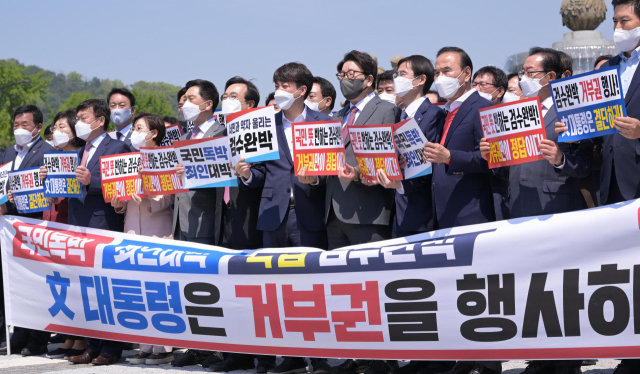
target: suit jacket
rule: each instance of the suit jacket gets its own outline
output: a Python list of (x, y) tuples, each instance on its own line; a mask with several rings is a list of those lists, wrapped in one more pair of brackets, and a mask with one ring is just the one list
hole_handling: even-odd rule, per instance
[[(615, 176), (621, 193), (625, 200), (640, 198), (640, 139), (628, 139), (618, 133), (594, 139), (595, 144), (601, 145), (602, 163), (600, 174), (601, 178), (600, 191), (600, 201), (604, 206), (609, 195), (612, 177), (612, 171), (615, 166)], [(625, 94), (625, 101), (628, 117), (640, 119), (640, 87), (640, 69), (636, 69), (629, 88)], [(619, 65), (622, 58), (618, 55), (603, 64), (602, 68)]]
[[(284, 130), (282, 121), (283, 111), (279, 111), (275, 117), (280, 159), (276, 160), (255, 163), (251, 168), (252, 178), (249, 188), (256, 188), (263, 187), (259, 211), (257, 229), (265, 231), (275, 231), (283, 221), (288, 209), (292, 188), (295, 205), (297, 219), (308, 231), (320, 231), (325, 230), (324, 218), (325, 194), (324, 177), (319, 177), (321, 185), (314, 187), (299, 182), (294, 169), (294, 164)], [(305, 122), (327, 121), (332, 119), (328, 115), (306, 108)]]
[[(43, 152), (55, 152), (56, 150), (51, 146), (39, 137), (37, 137), (35, 142), (31, 147), (22, 160), (20, 166), (16, 169), (14, 163), (11, 170), (13, 171), (26, 169), (35, 167), (39, 167), (43, 165)], [(8, 211), (7, 215), (15, 215), (38, 219), (42, 219), (43, 212), (39, 212), (26, 214), (18, 214), (14, 204), (7, 202), (6, 205)], [(11, 146), (2, 154), (0, 164), (3, 165), (16, 159), (18, 153), (15, 148), (15, 146)], [(10, 184), (7, 179), (7, 186), (6, 190), (10, 190)]]
[[(223, 193), (217, 193), (217, 188), (203, 188), (181, 193), (175, 195), (174, 211), (173, 218), (173, 234), (179, 221), (181, 231), (189, 238), (195, 237), (202, 238), (206, 237), (210, 238), (214, 238), (214, 243), (218, 246), (220, 238), (222, 218)], [(227, 130), (216, 121), (205, 133), (203, 138), (209, 138), (225, 136)], [(191, 132), (188, 132), (179, 139), (186, 140), (191, 138)]]
[[(580, 189), (580, 178), (590, 175), (593, 150), (593, 143), (589, 138), (578, 143), (559, 143), (560, 150), (566, 155), (563, 169), (554, 168), (547, 160), (543, 160), (510, 166), (509, 176), (511, 192), (510, 202), (511, 218), (517, 218), (531, 216), (568, 212), (586, 208), (586, 204)], [(544, 117), (544, 121), (547, 139), (557, 142), (558, 137), (555, 131), (555, 123), (558, 122), (557, 114), (553, 106)]]
[[(396, 193), (395, 199), (396, 205), (396, 223), (401, 230), (406, 231), (419, 231), (426, 232), (434, 229), (434, 216), (432, 200), (432, 175), (428, 175), (421, 177), (402, 181), (404, 194)], [(415, 120), (429, 142), (435, 142), (439, 141), (446, 116), (445, 111), (433, 104), (427, 99), (420, 106), (414, 116)]]
[(144, 198), (139, 204), (132, 200), (128, 200), (125, 218), (124, 229), (124, 233), (164, 238), (169, 239), (173, 238), (171, 205), (174, 200), (174, 195), (163, 195), (161, 196), (152, 196)]
[(495, 215), (491, 185), (491, 173), (488, 168), (488, 164), (480, 155), (479, 144), (483, 134), (478, 110), (493, 105), (491, 102), (481, 97), (477, 92), (473, 92), (460, 106), (450, 126), (443, 146), (449, 150), (451, 157), (449, 165), (442, 163), (433, 165), (433, 199), (439, 228), (448, 228), (494, 221)]
[[(367, 224), (386, 225), (390, 224), (395, 191), (381, 186), (365, 186), (359, 181), (348, 183), (343, 182), (336, 176), (327, 176), (326, 182), (325, 222), (327, 222), (332, 208), (338, 219), (343, 222), (353, 224)], [(382, 100), (375, 94), (364, 108), (355, 121), (353, 126), (381, 124), (394, 124), (399, 122), (401, 111), (397, 106)], [(346, 162), (351, 166), (358, 167), (349, 138), (345, 141)], [(331, 119), (342, 119), (344, 125), (344, 118), (349, 111), (350, 106), (348, 104)]]
[[(85, 199), (69, 198), (69, 213), (68, 222), (72, 225), (122, 232), (123, 230), (124, 216), (116, 213), (114, 209), (109, 202), (105, 202), (102, 192), (100, 164), (99, 160), (101, 156), (113, 155), (132, 152), (130, 148), (123, 142), (112, 138), (107, 134), (101, 142), (88, 162), (86, 166), (89, 170), (91, 174), (90, 182), (86, 189)], [(84, 147), (79, 150), (79, 159), (82, 160), (85, 151)]]
[[(131, 137), (134, 130), (133, 125), (134, 124), (132, 124), (127, 134), (121, 141), (128, 145), (130, 147), (132, 147), (131, 142)], [(136, 151), (134, 150), (133, 150), (131, 151)]]

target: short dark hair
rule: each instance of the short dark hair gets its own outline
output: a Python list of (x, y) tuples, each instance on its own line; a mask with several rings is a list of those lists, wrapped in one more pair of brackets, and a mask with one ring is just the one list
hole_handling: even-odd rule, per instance
[(112, 95), (116, 94), (120, 94), (127, 97), (129, 100), (132, 107), (136, 106), (135, 105), (135, 96), (127, 88), (121, 87), (123, 88), (113, 88), (109, 93), (107, 96), (107, 103), (109, 103), (112, 96)]
[(103, 127), (104, 131), (107, 131), (110, 120), (110, 109), (106, 101), (101, 99), (90, 99), (83, 102), (76, 107), (76, 112), (78, 112), (92, 108), (94, 115), (95, 119), (102, 117), (106, 118)]
[(177, 94), (177, 101), (179, 102), (182, 97), (183, 96), (185, 95), (187, 91), (187, 87), (184, 87), (180, 89)]
[(19, 107), (15, 110), (13, 118), (15, 119), (18, 115), (27, 113), (31, 113), (33, 117), (33, 120), (36, 126), (39, 124), (42, 124), (43, 120), (43, 115), (41, 111), (37, 106), (28, 104), (27, 105), (23, 105)]
[(394, 79), (393, 76), (395, 73), (395, 71), (393, 70), (387, 70), (382, 73), (378, 75), (377, 80), (376, 88), (378, 88), (380, 82), (389, 80), (393, 82)]
[(273, 83), (282, 82), (295, 82), (297, 90), (298, 89), (303, 86), (307, 87), (304, 99), (310, 94), (313, 83), (313, 75), (310, 71), (303, 63), (292, 62), (283, 65), (274, 72), (273, 79)]
[(615, 10), (615, 6), (628, 4), (633, 5), (635, 14), (640, 18), (640, 0), (612, 0), (611, 4)]
[(327, 79), (320, 77), (316, 76), (313, 81), (314, 85), (316, 82), (320, 87), (322, 96), (331, 98), (330, 110), (333, 110), (336, 98), (336, 91), (334, 86)]
[(164, 122), (166, 122), (172, 124), (172, 125), (179, 122), (180, 121), (176, 118), (171, 116), (167, 116), (163, 117)]
[(73, 134), (73, 138), (69, 142), (72, 146), (77, 147), (83, 147), (86, 145), (86, 141), (78, 137), (77, 136), (75, 125), (77, 120), (76, 113), (73, 109), (69, 109), (64, 111), (58, 112), (55, 116), (53, 120), (53, 125), (61, 119), (66, 119), (69, 126)]
[(270, 101), (274, 100), (275, 96), (275, 92), (270, 92), (265, 101), (265, 106), (268, 106)]
[(438, 103), (446, 103), (448, 100), (441, 97), (437, 91), (435, 90), (430, 90), (424, 95), (429, 94), (434, 94), (436, 95), (438, 99), (437, 100)]
[(44, 131), (44, 135), (45, 137), (51, 134), (52, 132), (51, 127), (52, 129), (53, 124), (49, 124), (45, 129)]
[(254, 101), (254, 108), (259, 106), (260, 95), (258, 90), (254, 83), (239, 76), (235, 76), (228, 80), (225, 85), (225, 92), (228, 87), (234, 84), (244, 84), (247, 89), (245, 96), (245, 101)]
[(508, 89), (508, 80), (506, 75), (503, 70), (500, 69), (493, 66), (486, 66), (479, 69), (473, 76), (472, 82), (477, 76), (481, 76), (487, 74), (492, 75), (493, 84), (496, 88), (503, 87), (505, 94)]
[(614, 57), (611, 55), (601, 55), (595, 60), (593, 68), (595, 71), (596, 66), (602, 61), (607, 61)]
[(338, 73), (340, 73), (344, 64), (349, 61), (352, 61), (360, 65), (366, 77), (372, 74), (374, 84), (377, 80), (377, 64), (370, 54), (362, 52), (356, 50), (352, 50), (344, 55), (343, 59), (338, 63), (337, 68)]
[(558, 52), (560, 56), (562, 65), (565, 72), (568, 70), (572, 76), (573, 74), (573, 60), (569, 55), (562, 51), (558, 51)]
[(412, 55), (399, 60), (397, 65), (398, 69), (402, 63), (408, 62), (410, 65), (414, 75), (414, 77), (418, 77), (422, 75), (426, 75), (426, 81), (424, 85), (422, 91), (423, 96), (428, 92), (432, 85), (434, 81), (434, 67), (431, 61), (427, 58), (423, 56), (419, 55)]
[(184, 88), (188, 89), (195, 86), (199, 87), (200, 95), (205, 101), (212, 101), (212, 111), (215, 111), (219, 103), (219, 94), (217, 89), (214, 84), (209, 81), (201, 79), (194, 80), (188, 81)]
[(538, 54), (543, 57), (542, 64), (543, 69), (548, 73), (552, 71), (556, 73), (556, 79), (560, 79), (560, 78), (565, 71), (560, 54), (555, 50), (550, 48), (534, 47), (529, 50), (529, 56), (532, 56)]
[(519, 80), (519, 73), (512, 73), (507, 76), (507, 87), (508, 85), (508, 80), (509, 82), (512, 78), (517, 77), (518, 77)]
[(453, 47), (449, 46), (450, 47), (444, 47), (439, 50), (437, 54), (437, 57), (444, 53), (453, 52), (460, 54), (461, 68), (463, 71), (467, 66), (470, 67), (471, 73), (472, 75), (473, 73), (473, 66), (472, 61), (467, 53), (462, 49), (457, 47)]
[(164, 119), (160, 115), (143, 112), (136, 115), (133, 120), (132, 123), (134, 126), (137, 121), (144, 118), (150, 130), (157, 130), (158, 134), (154, 141), (156, 145), (160, 145), (163, 141), (166, 133), (166, 128), (164, 123)]

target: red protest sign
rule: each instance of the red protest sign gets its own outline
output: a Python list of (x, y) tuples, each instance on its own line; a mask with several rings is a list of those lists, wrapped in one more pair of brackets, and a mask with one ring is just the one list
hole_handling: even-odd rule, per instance
[(120, 201), (130, 200), (133, 193), (135, 193), (141, 197), (147, 196), (142, 192), (141, 181), (138, 174), (140, 159), (139, 153), (127, 153), (125, 154), (120, 154), (100, 157), (101, 180), (103, 195), (106, 202), (110, 202), (116, 194)]
[(361, 176), (370, 180), (377, 180), (376, 174), (381, 168), (390, 180), (402, 180), (403, 178), (400, 170), (393, 132), (393, 125), (374, 125), (352, 126), (348, 128), (352, 148), (357, 161)]
[(178, 163), (177, 157), (173, 146), (165, 147), (140, 147), (140, 159), (143, 191), (151, 195), (166, 195), (186, 192), (189, 190), (183, 189), (181, 179), (176, 176), (176, 167)]
[(484, 136), (491, 145), (491, 149), (488, 158), (489, 168), (494, 168), (525, 163), (544, 159), (539, 149), (540, 140), (546, 139), (545, 127), (541, 110), (540, 98), (536, 97), (509, 103), (496, 105), (479, 110), (480, 117)]
[(341, 130), (341, 120), (334, 121), (306, 122), (292, 123), (293, 139), (293, 150), (295, 171), (296, 176), (302, 167), (306, 168), (305, 175), (338, 175), (338, 170), (345, 168), (345, 153)]

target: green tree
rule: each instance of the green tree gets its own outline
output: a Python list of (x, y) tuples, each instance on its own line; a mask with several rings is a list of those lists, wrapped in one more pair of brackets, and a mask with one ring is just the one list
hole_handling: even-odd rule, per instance
[(132, 92), (136, 99), (136, 107), (137, 113), (143, 112), (147, 112), (160, 115), (161, 116), (171, 116), (173, 112), (171, 104), (159, 93), (147, 90), (143, 90), (134, 88)]
[(57, 112), (69, 109), (75, 109), (81, 103), (86, 100), (95, 98), (93, 93), (85, 91), (81, 91), (79, 92), (75, 92), (70, 95), (62, 104)]

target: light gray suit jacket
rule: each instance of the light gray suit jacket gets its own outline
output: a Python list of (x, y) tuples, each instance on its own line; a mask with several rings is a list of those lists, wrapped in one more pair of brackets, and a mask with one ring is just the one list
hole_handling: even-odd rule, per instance
[[(212, 244), (216, 245), (220, 243), (222, 216), (223, 193), (216, 193), (217, 188), (207, 188), (194, 190), (188, 192), (176, 194), (175, 198), (173, 220), (173, 232), (175, 233), (177, 221), (179, 222), (182, 233), (188, 238), (214, 238)], [(203, 138), (212, 138), (226, 135), (224, 126), (216, 121), (205, 133)], [(191, 131), (179, 138), (182, 140), (186, 140), (191, 138)]]

